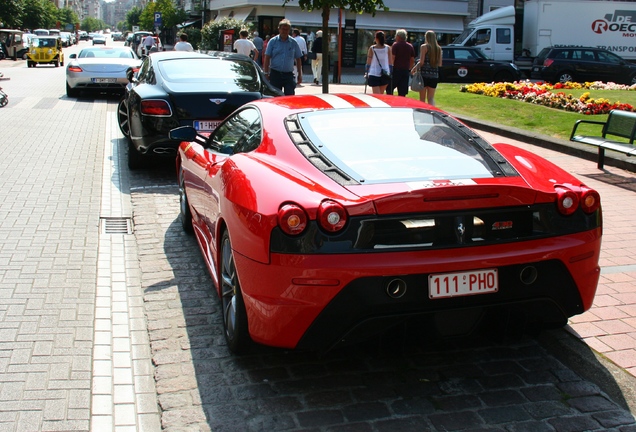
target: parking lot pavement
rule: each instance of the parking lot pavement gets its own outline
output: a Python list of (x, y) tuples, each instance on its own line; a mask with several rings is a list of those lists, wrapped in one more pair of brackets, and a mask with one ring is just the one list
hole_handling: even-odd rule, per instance
[[(193, 238), (182, 233), (178, 217), (178, 198), (173, 165), (129, 173), (122, 158), (126, 144), (116, 126), (116, 100), (65, 98), (63, 70), (50, 68), (27, 69), (24, 63), (7, 68), (12, 79), (2, 84), (9, 90), (10, 104), (0, 110), (6, 139), (0, 141), (4, 161), (0, 187), (0, 429), (20, 431), (45, 430), (210, 430), (219, 431), (308, 430), (413, 431), (432, 430), (556, 431), (587, 430), (633, 431), (636, 427), (632, 376), (609, 368), (587, 345), (577, 344), (573, 357), (587, 361), (583, 371), (552, 353), (552, 348), (533, 338), (510, 341), (429, 341), (421, 328), (405, 328), (370, 342), (322, 356), (260, 347), (245, 357), (231, 356), (224, 345), (218, 299), (210, 289), (211, 281)], [(633, 187), (627, 173), (611, 168), (601, 173), (585, 162), (557, 152), (546, 155), (600, 189), (605, 209), (606, 234), (602, 258), (604, 269), (599, 295), (610, 303), (633, 284), (625, 282), (631, 251)], [(579, 341), (563, 331), (551, 335), (552, 340)], [(604, 382), (598, 381), (598, 371), (610, 371)], [(592, 320), (599, 327), (610, 319)], [(627, 316), (616, 319), (631, 326)]]

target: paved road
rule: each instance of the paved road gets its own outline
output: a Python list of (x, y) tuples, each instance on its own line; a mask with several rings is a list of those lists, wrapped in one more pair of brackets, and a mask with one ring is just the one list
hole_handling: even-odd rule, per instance
[[(432, 431), (465, 430), (514, 431), (636, 430), (636, 423), (629, 409), (635, 387), (623, 369), (610, 367), (565, 331), (553, 332), (541, 339), (495, 340), (487, 338), (450, 341), (429, 340), (421, 328), (400, 328), (364, 344), (331, 352), (324, 356), (258, 347), (248, 356), (232, 357), (224, 345), (218, 301), (210, 289), (211, 283), (192, 237), (185, 235), (179, 226), (177, 192), (171, 163), (131, 174), (122, 162), (126, 145), (115, 124), (116, 99), (66, 99), (62, 68), (33, 68), (1, 61), (0, 68), (11, 80), (0, 82), (10, 96), (10, 105), (0, 110), (2, 130), (8, 132), (0, 142), (4, 157), (0, 196), (0, 430), (161, 430), (266, 431), (293, 430), (320, 431)], [(587, 175), (616, 208), (634, 197), (633, 192), (594, 177), (591, 171)], [(552, 153), (559, 162), (577, 170), (588, 163)], [(131, 222), (131, 234), (108, 228), (108, 222)], [(570, 357), (552, 353), (573, 345)], [(617, 170), (609, 177), (624, 178), (628, 175)], [(586, 377), (590, 370), (605, 377)], [(586, 361), (581, 368), (572, 358)]]

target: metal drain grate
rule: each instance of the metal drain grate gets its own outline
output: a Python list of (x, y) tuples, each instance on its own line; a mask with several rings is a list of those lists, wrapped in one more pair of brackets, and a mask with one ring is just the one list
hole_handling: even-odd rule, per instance
[(132, 234), (133, 230), (131, 218), (100, 218), (101, 232), (104, 234)]

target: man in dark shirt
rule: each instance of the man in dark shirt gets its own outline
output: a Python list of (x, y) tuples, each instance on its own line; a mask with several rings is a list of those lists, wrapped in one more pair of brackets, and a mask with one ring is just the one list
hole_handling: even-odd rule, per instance
[(409, 87), (410, 70), (414, 67), (415, 52), (413, 46), (407, 40), (407, 31), (403, 29), (396, 30), (396, 40), (391, 47), (391, 52), (394, 57), (393, 68), (393, 73), (391, 83), (387, 88), (387, 94), (392, 95), (396, 87), (399, 96), (407, 96)]

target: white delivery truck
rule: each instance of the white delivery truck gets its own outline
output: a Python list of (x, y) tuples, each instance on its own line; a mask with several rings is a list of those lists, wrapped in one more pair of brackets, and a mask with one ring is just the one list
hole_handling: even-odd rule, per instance
[(516, 11), (514, 6), (503, 7), (482, 15), (471, 22), (464, 31), (451, 45), (475, 46), (481, 49), (491, 59), (515, 62), (525, 72), (531, 65), (531, 58), (536, 56), (543, 48), (550, 46), (584, 46), (605, 48), (630, 61), (636, 61), (636, 2), (611, 1), (529, 0), (524, 3), (522, 39), (514, 38)]

